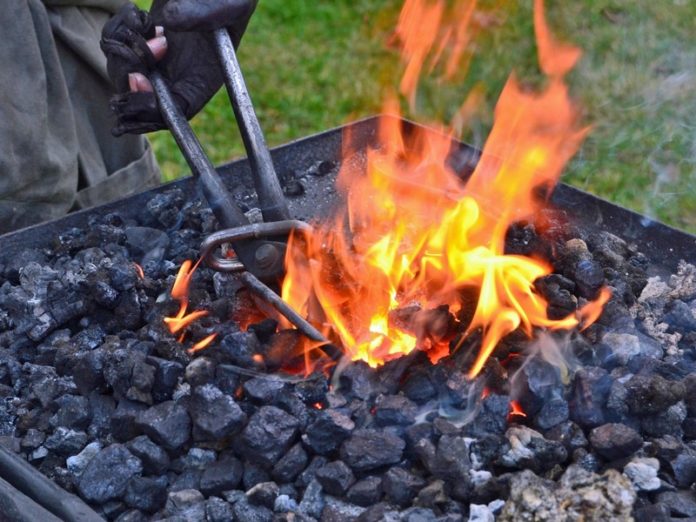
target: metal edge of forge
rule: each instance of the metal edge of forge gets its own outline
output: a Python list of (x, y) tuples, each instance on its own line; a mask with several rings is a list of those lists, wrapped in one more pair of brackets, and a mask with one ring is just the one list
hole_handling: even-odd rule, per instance
[[(608, 231), (637, 246), (658, 269), (657, 273), (666, 274), (674, 272), (680, 260), (696, 261), (696, 236), (678, 230), (561, 182), (556, 188), (552, 197), (552, 204), (566, 211), (570, 219), (584, 226)], [(66, 492), (24, 460), (0, 447), (0, 508), (6, 500), (10, 505), (27, 508), (27, 513), (40, 513), (43, 507), (65, 520), (85, 521), (102, 519), (78, 498)], [(76, 212), (56, 220), (36, 225), (0, 236), (0, 260), (13, 256), (27, 248), (40, 248), (49, 244), (61, 233), (73, 228), (86, 228), (91, 217), (117, 212), (129, 219), (137, 218), (153, 196), (178, 187), (187, 194), (199, 193), (195, 179), (188, 177), (101, 206)], [(341, 161), (344, 132), (349, 132), (352, 146), (357, 150), (376, 145), (378, 121), (381, 116), (374, 116), (296, 140), (270, 151), (278, 174), (282, 179), (322, 161)], [(237, 199), (243, 199), (253, 188), (248, 160), (242, 159), (218, 167), (221, 177)], [(464, 178), (472, 172), (480, 156), (480, 152), (467, 144), (453, 141), (448, 161), (450, 166)], [(289, 200), (291, 213), (295, 219), (309, 220), (330, 210), (331, 198), (318, 202), (308, 197)], [(403, 119), (399, 119), (406, 137), (422, 125)], [(76, 509), (64, 510), (66, 501)], [(11, 498), (14, 491), (17, 498)]]

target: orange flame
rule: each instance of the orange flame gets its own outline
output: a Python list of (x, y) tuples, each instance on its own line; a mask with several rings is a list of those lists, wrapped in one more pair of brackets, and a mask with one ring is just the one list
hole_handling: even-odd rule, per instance
[[(448, 338), (435, 336), (425, 340), (392, 319), (395, 312), (411, 306), (426, 310), (446, 304), (454, 315), (471, 305), (462, 301), (462, 290), (473, 290), (479, 294), (464, 336), (482, 332), (481, 350), (467, 376), (476, 377), (503, 337), (519, 328), (531, 337), (535, 328), (570, 329), (596, 321), (609, 294), (605, 289), (598, 300), (560, 321), (547, 318), (547, 302), (535, 290), (533, 281), (552, 272), (550, 266), (541, 260), (504, 253), (506, 233), (511, 224), (523, 220), (534, 221), (566, 163), (578, 149), (589, 129), (579, 126), (579, 114), (570, 99), (563, 77), (579, 58), (579, 49), (554, 43), (545, 22), (542, 1), (536, 1), (535, 22), (540, 62), (549, 79), (546, 88), (538, 94), (525, 92), (513, 76), (508, 80), (496, 107), (494, 125), (473, 175), (465, 186), (446, 163), (454, 133), (419, 132), (403, 134), (399, 118), (383, 117), (379, 126), (379, 149), (368, 149), (366, 174), (354, 162), (344, 161), (337, 184), (345, 194), (345, 203), (329, 223), (315, 225), (315, 234), (307, 239), (292, 236), (286, 257), (287, 271), (282, 290), (284, 299), (320, 327), (338, 337), (349, 356), (375, 366), (420, 348), (429, 350), (434, 361), (448, 351)], [(401, 91), (412, 97), (427, 56), (449, 29), (442, 29), (444, 1), (406, 0), (397, 29), (407, 64)], [(461, 43), (476, 2), (457, 2), (462, 10), (456, 41)], [(398, 114), (398, 101), (389, 100), (384, 113)], [(353, 152), (348, 135), (346, 157)], [(461, 56), (464, 43), (451, 53)]]
[(144, 279), (145, 276), (143, 268), (137, 263), (134, 262), (133, 264), (138, 276), (141, 280)]
[[(208, 315), (208, 311), (200, 310), (189, 313), (187, 312), (188, 308), (189, 300), (188, 296), (191, 279), (198, 266), (198, 262), (194, 265), (190, 260), (185, 260), (180, 268), (171, 291), (171, 296), (180, 302), (180, 307), (176, 316), (163, 318), (164, 322), (172, 334), (182, 332), (178, 339), (178, 342), (183, 342), (185, 336), (183, 330), (197, 320)], [(189, 353), (194, 353), (201, 350), (209, 345), (215, 338), (218, 334), (211, 334), (195, 344), (189, 349)]]

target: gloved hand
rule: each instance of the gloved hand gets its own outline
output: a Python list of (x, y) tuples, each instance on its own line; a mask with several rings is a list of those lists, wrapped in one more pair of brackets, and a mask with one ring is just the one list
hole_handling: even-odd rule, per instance
[(165, 128), (154, 93), (144, 76), (153, 68), (157, 68), (168, 81), (173, 96), (187, 118), (194, 117), (223, 84), (223, 76), (210, 31), (223, 27), (228, 28), (236, 47), (239, 43), (258, 0), (155, 0), (149, 13), (142, 11), (132, 4), (125, 5), (105, 26), (102, 33), (101, 47), (107, 58), (107, 68), (118, 94), (112, 99), (111, 106), (118, 120), (112, 132), (116, 137), (126, 133), (145, 133)]

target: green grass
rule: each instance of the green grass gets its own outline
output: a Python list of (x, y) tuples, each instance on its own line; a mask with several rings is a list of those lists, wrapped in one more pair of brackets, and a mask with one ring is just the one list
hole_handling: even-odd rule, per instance
[[(566, 170), (564, 181), (691, 232), (696, 232), (696, 37), (694, 30), (696, 3), (690, 0), (587, 0), (580, 2), (547, 2), (549, 18), (555, 34), (584, 48), (583, 60), (570, 78), (573, 93), (584, 109), (585, 120), (593, 125), (593, 132)], [(240, 59), (267, 141), (272, 146), (379, 112), (384, 93), (398, 85), (400, 72), (397, 54), (386, 45), (402, 4), (402, 0), (335, 0), (327, 3), (314, 0), (261, 0), (240, 49)], [(454, 87), (427, 80), (420, 91), (417, 114), (406, 115), (422, 121), (449, 118), (474, 85), (483, 86), (486, 100), (463, 138), (480, 147), (490, 128), (494, 103), (510, 71), (515, 70), (521, 78), (532, 83), (538, 80), (530, 0), (493, 2), (503, 6), (486, 18), (486, 29), (476, 42), (476, 54), (467, 75)], [(244, 154), (225, 92), (220, 92), (193, 122), (194, 128), (215, 163), (224, 162)], [(173, 179), (187, 171), (173, 140), (164, 132), (150, 136), (166, 179)]]

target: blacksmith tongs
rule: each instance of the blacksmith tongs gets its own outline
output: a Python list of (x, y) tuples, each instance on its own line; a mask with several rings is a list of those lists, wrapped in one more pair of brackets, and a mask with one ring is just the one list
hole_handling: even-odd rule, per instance
[[(193, 173), (200, 181), (204, 195), (223, 229), (209, 236), (202, 244), (201, 257), (214, 269), (227, 272), (241, 272), (240, 277), (249, 290), (268, 302), (309, 338), (321, 344), (327, 344), (328, 340), (315, 328), (289, 306), (263, 282), (276, 283), (283, 277), (287, 235), (293, 230), (308, 232), (312, 228), (302, 221), (290, 219), (290, 214), (238, 62), (233, 44), (226, 28), (214, 30), (213, 36), (224, 74), (225, 82), (247, 153), (264, 222), (252, 224), (230, 195), (183, 114), (172, 97), (166, 82), (159, 72), (153, 71), (149, 75), (164, 119)], [(227, 243), (232, 245), (237, 258), (227, 259), (215, 255), (216, 248)]]

